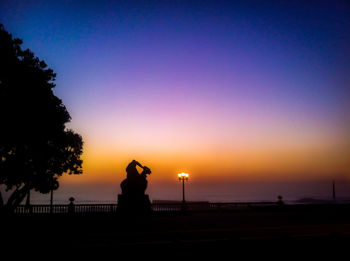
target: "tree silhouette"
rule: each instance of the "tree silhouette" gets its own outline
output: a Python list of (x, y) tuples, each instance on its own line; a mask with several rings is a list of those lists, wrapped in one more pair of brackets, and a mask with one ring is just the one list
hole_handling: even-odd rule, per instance
[(42, 61), (37, 58), (29, 49), (21, 50), (22, 40), (14, 38), (0, 24), (0, 110), (1, 114), (0, 123), (0, 183), (11, 193), (5, 205), (0, 190), (0, 207), (5, 206), (12, 210), (23, 200), (31, 189), (45, 194), (59, 187), (58, 179), (63, 173), (74, 174), (82, 174), (82, 163), (81, 157), (83, 144), (81, 136), (66, 128), (65, 124), (69, 122), (71, 118), (62, 101), (54, 95), (53, 91), (56, 74)]

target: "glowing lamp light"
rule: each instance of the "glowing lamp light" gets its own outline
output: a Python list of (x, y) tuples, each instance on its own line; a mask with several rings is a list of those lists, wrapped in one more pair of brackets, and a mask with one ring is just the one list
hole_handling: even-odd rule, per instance
[(182, 172), (184, 173), (179, 173), (178, 175), (179, 181), (186, 180), (188, 180), (189, 174)]

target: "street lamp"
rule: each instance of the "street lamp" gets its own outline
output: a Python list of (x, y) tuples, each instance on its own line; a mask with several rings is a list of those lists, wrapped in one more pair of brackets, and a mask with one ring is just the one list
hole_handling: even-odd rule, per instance
[(183, 198), (182, 202), (185, 203), (185, 181), (188, 181), (189, 174), (185, 173), (182, 173), (178, 174), (179, 181), (182, 182), (183, 192)]

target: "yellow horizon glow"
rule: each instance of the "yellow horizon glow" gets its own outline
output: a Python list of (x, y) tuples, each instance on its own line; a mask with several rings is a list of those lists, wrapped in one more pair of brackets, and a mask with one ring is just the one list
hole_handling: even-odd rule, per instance
[(330, 178), (341, 175), (345, 177), (350, 177), (350, 169), (348, 161), (350, 155), (345, 149), (343, 153), (335, 153), (330, 149), (311, 148), (309, 149), (278, 149), (232, 150), (228, 152), (227, 150), (221, 152), (217, 150), (201, 150), (201, 154), (189, 152), (163, 152), (151, 151), (148, 153), (139, 152), (134, 154), (130, 151), (122, 150), (120, 152), (105, 150), (91, 150), (87, 148), (83, 156), (84, 161), (83, 166), (84, 174), (76, 176), (67, 176), (64, 178), (65, 182), (114, 182), (118, 183), (125, 178), (126, 174), (125, 169), (128, 163), (134, 158), (151, 169), (153, 174), (148, 178), (155, 182), (168, 182), (174, 179), (174, 175), (185, 170), (192, 173), (192, 179), (203, 181), (217, 180), (218, 179), (230, 181), (255, 180), (302, 180), (326, 178)]

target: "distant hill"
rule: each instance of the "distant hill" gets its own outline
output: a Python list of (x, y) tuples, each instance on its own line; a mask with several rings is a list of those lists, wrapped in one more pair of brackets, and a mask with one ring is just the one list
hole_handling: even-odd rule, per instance
[(308, 198), (301, 198), (303, 199), (296, 200), (295, 203), (313, 204), (319, 204), (332, 203), (335, 201), (331, 200), (320, 199)]
[[(152, 200), (152, 203), (159, 204), (157, 203), (164, 204), (178, 204), (182, 203), (182, 201), (172, 200)], [(209, 203), (209, 201), (186, 201), (186, 203)]]

